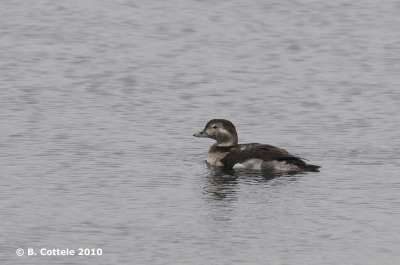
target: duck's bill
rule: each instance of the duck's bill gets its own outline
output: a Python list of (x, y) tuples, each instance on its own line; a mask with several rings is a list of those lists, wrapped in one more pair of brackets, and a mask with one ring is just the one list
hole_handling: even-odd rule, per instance
[(209, 136), (206, 132), (202, 131), (201, 132), (195, 133), (193, 135), (194, 137), (209, 138)]

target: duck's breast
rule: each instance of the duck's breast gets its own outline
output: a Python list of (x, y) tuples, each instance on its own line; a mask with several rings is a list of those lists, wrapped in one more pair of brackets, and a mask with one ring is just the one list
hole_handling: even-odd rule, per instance
[(224, 166), (224, 165), (221, 161), (226, 155), (228, 153), (216, 152), (209, 152), (207, 155), (207, 160), (206, 160), (210, 165), (219, 166)]

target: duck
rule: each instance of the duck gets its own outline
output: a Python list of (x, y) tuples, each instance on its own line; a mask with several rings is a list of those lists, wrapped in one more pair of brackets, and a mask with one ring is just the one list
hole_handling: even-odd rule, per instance
[(235, 170), (243, 169), (266, 170), (277, 172), (292, 172), (311, 171), (318, 172), (320, 167), (316, 165), (306, 163), (302, 158), (291, 154), (285, 150), (272, 145), (255, 143), (238, 144), (238, 137), (236, 129), (231, 121), (224, 119), (211, 119), (202, 131), (193, 134), (194, 137), (205, 138), (210, 138), (216, 141), (210, 148), (207, 155), (207, 163), (213, 166), (222, 167)]

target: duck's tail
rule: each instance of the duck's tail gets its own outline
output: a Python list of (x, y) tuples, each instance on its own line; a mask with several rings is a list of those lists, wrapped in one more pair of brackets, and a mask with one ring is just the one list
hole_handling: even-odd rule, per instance
[(316, 172), (320, 172), (319, 171), (320, 166), (310, 164), (306, 164), (305, 170), (306, 169), (308, 171)]
[(294, 164), (295, 165), (302, 170), (307, 171), (315, 172), (319, 172), (319, 170), (320, 166), (309, 164), (308, 164), (303, 160), (306, 160), (299, 157), (285, 157), (277, 159), (277, 161), (285, 161), (288, 163)]

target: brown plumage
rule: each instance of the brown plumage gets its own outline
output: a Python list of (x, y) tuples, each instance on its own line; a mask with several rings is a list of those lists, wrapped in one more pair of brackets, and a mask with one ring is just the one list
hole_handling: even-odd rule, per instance
[(267, 170), (292, 171), (318, 171), (319, 166), (308, 164), (299, 157), (295, 156), (280, 148), (269, 145), (256, 143), (244, 144), (238, 144), (238, 139), (235, 127), (230, 121), (222, 119), (213, 119), (208, 122), (203, 131), (193, 135), (193, 136), (212, 138), (218, 142), (212, 145), (208, 153), (207, 160), (211, 165), (222, 166), (229, 169), (234, 168), (256, 168)]

